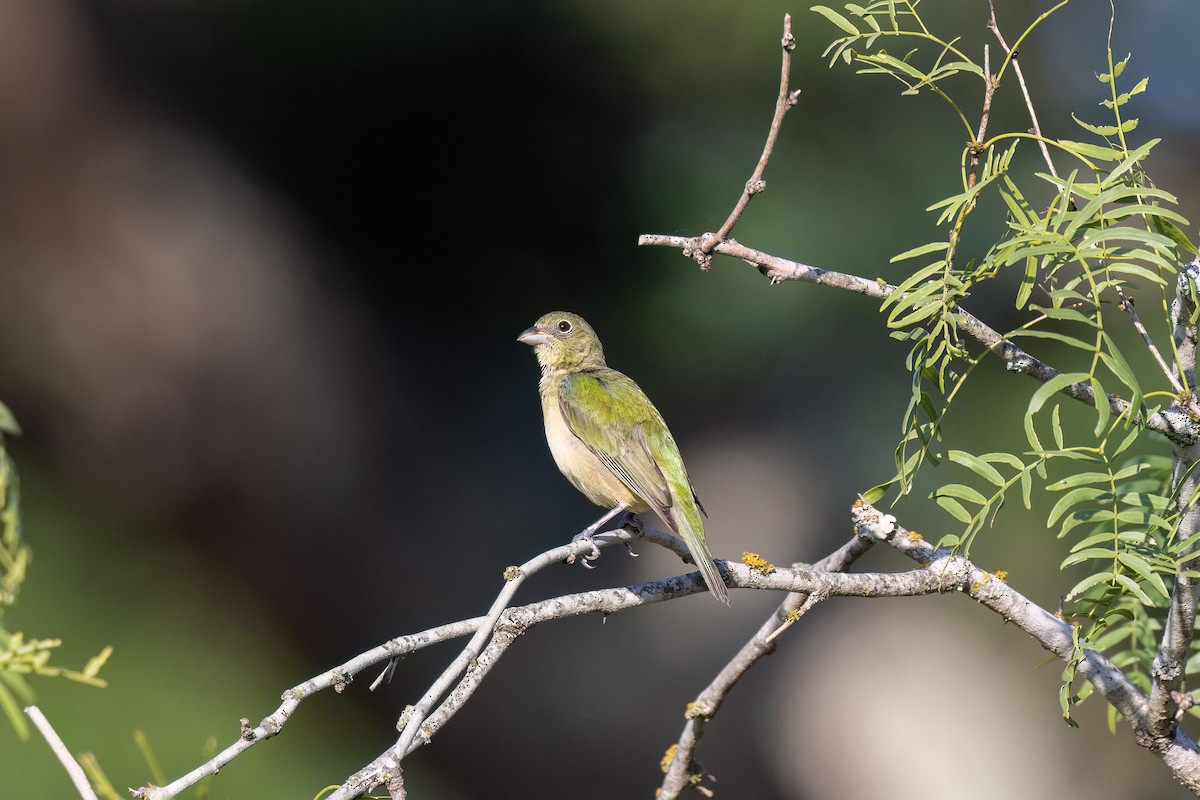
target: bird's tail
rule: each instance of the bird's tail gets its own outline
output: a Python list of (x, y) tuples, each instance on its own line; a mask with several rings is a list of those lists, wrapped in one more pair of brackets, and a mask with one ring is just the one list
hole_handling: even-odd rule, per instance
[(727, 587), (708, 548), (698, 513), (695, 520), (690, 520), (682, 510), (676, 506), (671, 509), (671, 521), (677, 532), (683, 539), (709, 590), (718, 600), (727, 605), (732, 605)]

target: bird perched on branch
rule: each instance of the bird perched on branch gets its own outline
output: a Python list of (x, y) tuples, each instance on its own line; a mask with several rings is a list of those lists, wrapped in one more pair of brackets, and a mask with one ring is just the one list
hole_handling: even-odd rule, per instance
[(606, 365), (600, 341), (586, 321), (571, 312), (552, 312), (541, 317), (533, 326), (521, 333), (517, 340), (532, 346), (543, 372), (539, 385), (547, 442), (557, 465), (566, 478), (593, 503), (612, 510), (580, 535), (589, 539), (606, 521), (627, 511), (630, 515), (653, 509), (673, 532), (684, 540), (712, 595), (730, 605), (729, 592), (708, 549), (701, 516), (703, 512), (675, 442), (658, 410), (633, 380)]

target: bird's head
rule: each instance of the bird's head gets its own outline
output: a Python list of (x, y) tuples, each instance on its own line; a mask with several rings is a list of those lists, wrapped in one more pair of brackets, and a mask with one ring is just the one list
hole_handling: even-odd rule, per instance
[(520, 334), (517, 340), (533, 347), (536, 356), (543, 369), (558, 370), (570, 370), (582, 368), (604, 367), (605, 363), (601, 343), (588, 323), (577, 315), (567, 312), (551, 312), (540, 317), (533, 326)]

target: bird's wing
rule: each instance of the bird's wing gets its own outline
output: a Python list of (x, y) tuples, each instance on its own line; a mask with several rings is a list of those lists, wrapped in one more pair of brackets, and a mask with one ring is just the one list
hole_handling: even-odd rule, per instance
[[(560, 408), (570, 430), (612, 473), (663, 517), (673, 504), (671, 488), (663, 472), (683, 474), (686, 486), (686, 477), (678, 451), (659, 413), (634, 381), (614, 370), (580, 372), (567, 376), (560, 385), (559, 398)], [(671, 451), (660, 468), (661, 450)], [(664, 448), (663, 436), (671, 445)]]
[(560, 409), (569, 429), (612, 473), (652, 508), (670, 529), (682, 537), (711, 592), (722, 602), (729, 603), (728, 590), (707, 546), (703, 531), (702, 510), (689, 479), (677, 446), (660, 414), (636, 383), (619, 372), (605, 369), (584, 371), (567, 376), (561, 383), (559, 394)]

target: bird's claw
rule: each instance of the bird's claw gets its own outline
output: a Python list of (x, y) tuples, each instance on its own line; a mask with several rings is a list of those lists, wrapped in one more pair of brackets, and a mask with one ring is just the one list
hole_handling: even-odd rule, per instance
[[(595, 538), (601, 526), (619, 513), (617, 528), (624, 528), (640, 536), (644, 531), (641, 521), (631, 512), (618, 506), (591, 526), (572, 538), (572, 544), (586, 542), (589, 546), (589, 550), (581, 556), (583, 567), (590, 569), (594, 568), (593, 562), (597, 560), (601, 554)], [(624, 543), (632, 556), (637, 557), (629, 542)], [(567, 563), (574, 563), (576, 556), (572, 555), (567, 559)]]
[(591, 569), (595, 567), (591, 562), (595, 561), (601, 555), (600, 550), (594, 539), (595, 533), (585, 531), (572, 538), (572, 544), (586, 541), (590, 547), (589, 551), (582, 555), (582, 565), (586, 568)]
[[(627, 511), (617, 527), (625, 529), (637, 536), (642, 536), (644, 532), (644, 528), (642, 522), (635, 514)], [(632, 542), (628, 541), (623, 543), (631, 557), (639, 557), (639, 554), (634, 551), (632, 546)]]

